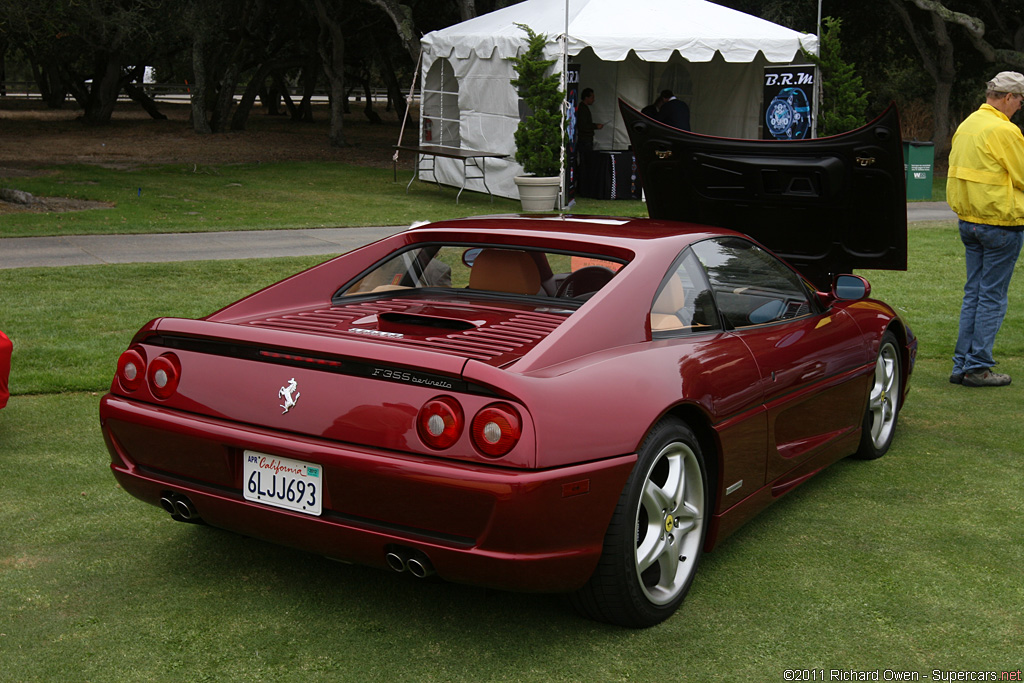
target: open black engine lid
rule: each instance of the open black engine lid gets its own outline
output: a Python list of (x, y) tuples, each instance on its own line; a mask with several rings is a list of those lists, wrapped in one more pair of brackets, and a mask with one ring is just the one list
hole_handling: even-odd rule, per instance
[(729, 228), (748, 234), (786, 259), (819, 285), (833, 274), (851, 271), (855, 268), (905, 270), (907, 263), (907, 227), (903, 153), (898, 113), (894, 105), (864, 127), (833, 137), (785, 141), (718, 138), (679, 130), (650, 119), (620, 100), (620, 109), (634, 148), (651, 218), (677, 220)]

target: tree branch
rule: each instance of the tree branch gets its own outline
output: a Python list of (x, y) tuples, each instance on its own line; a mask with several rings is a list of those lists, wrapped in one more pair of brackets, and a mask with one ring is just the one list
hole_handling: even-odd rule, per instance
[(1024, 52), (1012, 49), (997, 48), (985, 39), (986, 29), (985, 23), (979, 18), (950, 10), (937, 0), (906, 0), (946, 22), (962, 26), (967, 32), (974, 46), (988, 62), (1001, 62), (1020, 68), (1024, 68)]
[(413, 63), (417, 63), (420, 50), (420, 45), (412, 15), (411, 8), (395, 0), (363, 0), (382, 9), (392, 20), (396, 28), (398, 35), (409, 54)]

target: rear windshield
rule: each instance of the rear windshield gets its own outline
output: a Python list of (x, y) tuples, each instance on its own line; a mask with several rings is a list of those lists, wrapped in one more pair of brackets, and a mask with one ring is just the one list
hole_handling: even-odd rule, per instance
[(397, 253), (334, 295), (335, 300), (358, 295), (376, 294), (416, 289), (437, 288), (472, 293), (510, 295), (584, 301), (612, 280), (624, 263), (597, 256), (498, 246), (434, 245), (419, 246)]

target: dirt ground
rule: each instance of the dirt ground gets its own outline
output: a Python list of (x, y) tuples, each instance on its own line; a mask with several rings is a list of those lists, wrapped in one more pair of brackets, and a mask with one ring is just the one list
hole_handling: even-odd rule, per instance
[[(344, 130), (348, 147), (330, 147), (327, 106), (315, 106), (313, 122), (296, 122), (285, 116), (269, 116), (257, 107), (251, 114), (245, 131), (205, 135), (194, 133), (189, 122), (190, 107), (186, 104), (160, 104), (160, 110), (169, 117), (163, 121), (154, 120), (134, 103), (119, 103), (109, 126), (93, 127), (81, 123), (78, 109), (48, 110), (39, 102), (3, 97), (0, 101), (0, 187), (6, 184), (4, 179), (44, 172), (43, 167), (59, 164), (92, 164), (117, 168), (129, 168), (136, 165), (187, 163), (204, 165), (217, 164), (320, 160), (383, 168), (392, 168), (393, 146), (398, 142), (400, 123), (395, 112), (386, 112), (381, 104), (375, 108), (384, 123), (370, 125), (358, 105), (345, 117)], [(14, 211), (58, 211), (100, 207), (68, 206), (68, 200), (39, 198), (39, 202), (29, 205), (14, 204), (0, 200), (0, 213)], [(412, 156), (404, 152), (399, 161), (399, 170), (412, 170)], [(414, 121), (409, 123), (402, 141), (414, 142), (416, 134)]]

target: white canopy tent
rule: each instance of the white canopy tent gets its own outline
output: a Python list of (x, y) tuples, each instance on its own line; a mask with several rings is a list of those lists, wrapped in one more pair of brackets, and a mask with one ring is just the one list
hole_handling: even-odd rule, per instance
[[(523, 24), (548, 37), (547, 55), (557, 61), (555, 68), (562, 72), (565, 62), (580, 64), (580, 87), (594, 88), (597, 99), (591, 108), (595, 121), (606, 124), (595, 137), (596, 149), (625, 149), (630, 144), (616, 107), (618, 97), (641, 109), (666, 87), (690, 105), (693, 131), (731, 137), (757, 137), (764, 65), (799, 62), (800, 49), (817, 52), (817, 38), (702, 0), (527, 0), (517, 4), (423, 36), (421, 143), (509, 154), (508, 160), (487, 160), (487, 183), (493, 193), (516, 199), (519, 193), (512, 179), (523, 171), (514, 160), (515, 146), (513, 135), (520, 118), (518, 95), (508, 81), (515, 76), (509, 59), (525, 48), (526, 36), (516, 24)], [(438, 157), (435, 172), (440, 183), (463, 185), (463, 163)], [(471, 179), (469, 188), (482, 189), (480, 182)]]

